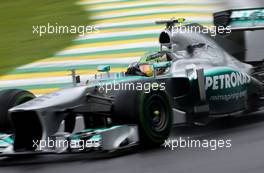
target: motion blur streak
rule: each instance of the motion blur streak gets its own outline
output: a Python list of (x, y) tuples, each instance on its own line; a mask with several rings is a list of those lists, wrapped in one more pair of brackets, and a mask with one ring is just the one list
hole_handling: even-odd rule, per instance
[[(0, 88), (4, 89), (15, 86), (22, 89), (29, 89), (34, 93), (40, 95), (57, 89), (69, 85), (70, 80), (70, 76), (67, 76), (67, 71), (73, 68), (77, 68), (77, 73), (84, 75), (84, 71), (87, 70), (87, 77), (96, 71), (96, 64), (103, 64), (114, 63), (113, 71), (124, 70), (130, 62), (136, 61), (146, 51), (158, 50), (157, 37), (163, 26), (155, 25), (154, 21), (161, 19), (168, 19), (174, 17), (183, 17), (192, 22), (198, 22), (205, 25), (213, 24), (211, 15), (215, 10), (219, 9), (220, 5), (218, 1), (206, 0), (177, 0), (179, 1), (171, 0), (160, 1), (158, 0), (103, 0), (97, 1), (85, 0), (81, 0), (78, 4), (91, 13), (92, 17), (96, 21), (91, 25), (98, 26), (99, 33), (91, 33), (84, 36), (78, 37), (73, 41), (74, 45), (67, 47), (63, 50), (57, 53), (52, 57), (40, 60), (16, 69), (5, 76), (0, 77)], [(26, 79), (24, 83), (22, 79)]]

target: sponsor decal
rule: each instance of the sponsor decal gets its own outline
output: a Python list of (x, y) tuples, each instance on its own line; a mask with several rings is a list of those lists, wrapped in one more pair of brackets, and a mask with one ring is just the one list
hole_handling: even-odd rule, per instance
[(233, 11), (231, 15), (232, 20), (234, 18), (243, 18), (241, 19), (252, 18), (250, 17), (254, 16), (259, 18), (264, 17), (264, 9), (255, 9), (251, 10), (245, 10)]
[(219, 95), (214, 95), (209, 98), (210, 101), (227, 101), (234, 100), (238, 100), (247, 96), (247, 91), (241, 91), (243, 92), (238, 92), (229, 94)]
[(224, 89), (233, 88), (245, 85), (250, 83), (251, 79), (247, 74), (239, 72), (233, 72), (229, 74), (216, 75), (214, 76), (207, 76), (205, 82), (205, 86), (206, 90), (211, 89), (211, 90), (215, 90)]

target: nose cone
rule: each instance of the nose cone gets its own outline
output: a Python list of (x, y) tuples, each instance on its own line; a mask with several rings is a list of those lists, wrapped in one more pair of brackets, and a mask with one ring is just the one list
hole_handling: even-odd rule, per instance
[(27, 102), (23, 104), (17, 106), (10, 109), (9, 112), (23, 111), (32, 110), (36, 110), (45, 108), (61, 106), (59, 107), (65, 107), (69, 106), (74, 103), (78, 103), (78, 100), (80, 100), (85, 96), (86, 92), (87, 86), (82, 86), (80, 87), (75, 87), (64, 89), (41, 96)]

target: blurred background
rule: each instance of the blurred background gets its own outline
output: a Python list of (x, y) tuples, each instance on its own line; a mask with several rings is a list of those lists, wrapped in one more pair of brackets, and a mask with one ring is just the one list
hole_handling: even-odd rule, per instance
[(90, 22), (89, 18), (89, 13), (82, 10), (80, 6), (76, 4), (76, 0), (65, 0), (63, 3), (59, 0), (47, 0), (43, 1), (39, 0), (30, 0), (8, 1), (1, 0), (0, 5), (0, 14), (1, 18), (0, 27), (1, 34), (0, 45), (0, 56), (1, 60), (0, 67), (0, 73), (3, 74), (18, 66), (51, 56), (57, 51), (64, 48), (69, 45), (76, 35), (70, 34), (63, 34), (59, 35), (53, 34), (48, 34), (41, 37), (33, 33), (32, 30), (33, 26), (52, 24), (58, 23), (61, 25), (85, 25)]
[[(97, 64), (110, 64), (113, 71), (120, 71), (125, 69), (130, 63), (138, 60), (141, 55), (148, 51), (158, 50), (158, 33), (165, 27), (153, 24), (156, 20), (165, 19), (169, 19), (173, 17), (182, 17), (186, 18), (188, 22), (196, 22), (209, 27), (212, 23), (212, 13), (223, 9), (260, 6), (264, 4), (262, 0), (249, 1), (245, 0), (142, 0), (66, 0), (62, 1), (58, 0), (30, 0), (8, 1), (1, 0), (0, 11), (1, 16), (0, 29), (1, 38), (0, 41), (0, 89), (13, 88), (19, 88), (29, 90), (38, 95), (46, 94), (68, 85), (71, 81), (69, 70), (74, 69), (84, 78), (88, 78), (95, 73)], [(42, 36), (33, 32), (36, 26), (47, 26), (48, 24), (58, 26), (90, 26), (98, 28), (98, 32), (91, 32), (81, 36), (77, 34), (69, 33), (60, 34), (56, 33), (43, 34)]]
[[(167, 0), (163, 1), (157, 0), (63, 0), (30, 0), (8, 1), (1, 0), (0, 11), (2, 19), (0, 29), (1, 36), (0, 51), (0, 89), (13, 88), (19, 88), (29, 90), (38, 95), (45, 94), (63, 87), (69, 85), (71, 79), (69, 70), (74, 68), (81, 77), (86, 78), (95, 73), (97, 64), (110, 64), (113, 72), (123, 70), (132, 62), (137, 61), (146, 51), (158, 50), (158, 34), (165, 27), (153, 24), (156, 20), (165, 19), (169, 19), (173, 17), (185, 17), (187, 21), (199, 23), (208, 26), (212, 23), (212, 12), (219, 10), (222, 5), (220, 0)], [(80, 36), (71, 33), (59, 34), (44, 34), (41, 36), (33, 32), (33, 27), (45, 25), (49, 24), (53, 25), (96, 26), (99, 32), (94, 32)]]

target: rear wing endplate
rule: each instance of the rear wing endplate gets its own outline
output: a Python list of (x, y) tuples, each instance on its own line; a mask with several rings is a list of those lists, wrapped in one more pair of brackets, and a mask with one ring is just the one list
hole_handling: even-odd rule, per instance
[(214, 19), (214, 25), (216, 26), (220, 26), (229, 27), (230, 30), (234, 31), (238, 31), (257, 30), (263, 30), (264, 28), (264, 7), (260, 7), (258, 8), (238, 9), (228, 10), (214, 13), (213, 15)]

